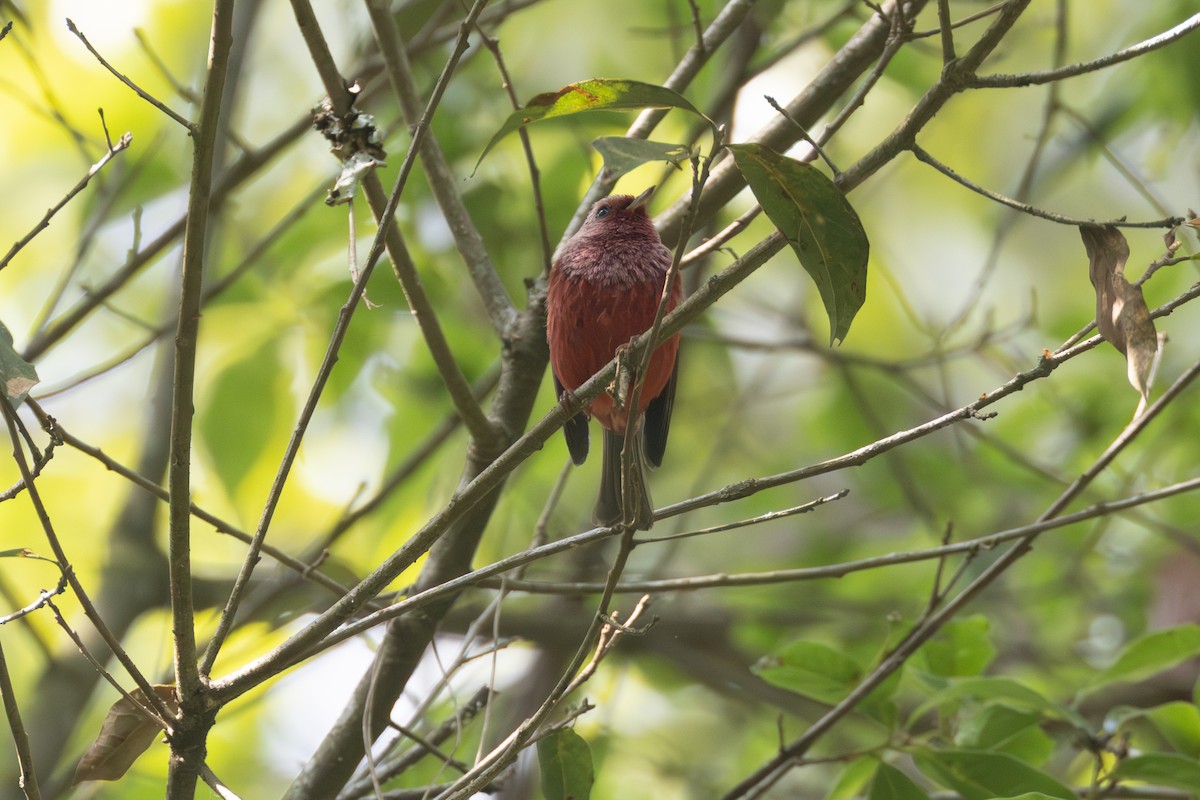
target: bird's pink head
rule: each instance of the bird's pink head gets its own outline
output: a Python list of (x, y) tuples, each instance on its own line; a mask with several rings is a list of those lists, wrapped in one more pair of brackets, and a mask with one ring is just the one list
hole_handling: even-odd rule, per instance
[(652, 186), (635, 197), (631, 195), (612, 195), (594, 203), (580, 231), (583, 235), (604, 235), (608, 232), (626, 229), (641, 230), (653, 227), (645, 206), (657, 187)]

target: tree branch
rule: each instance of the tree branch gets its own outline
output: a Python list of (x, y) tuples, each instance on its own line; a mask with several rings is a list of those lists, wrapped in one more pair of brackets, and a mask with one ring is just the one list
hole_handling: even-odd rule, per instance
[(1044, 71), (1019, 74), (1002, 74), (974, 77), (968, 81), (967, 88), (1005, 88), (1020, 87), (1050, 83), (1103, 69), (1143, 55), (1172, 43), (1200, 28), (1200, 14), (1196, 14), (1172, 28), (1153, 37), (1099, 59)]
[(167, 800), (188, 800), (194, 796), (197, 781), (205, 760), (207, 734), (216, 713), (206, 701), (204, 681), (198, 669), (192, 592), (191, 547), (191, 489), (192, 423), (195, 401), (195, 373), (205, 256), (222, 99), (232, 45), (234, 0), (216, 0), (212, 18), (212, 33), (199, 120), (193, 136), (194, 149), (184, 241), (178, 327), (175, 342), (175, 368), (171, 391), (172, 405), (170, 442), (168, 555), (176, 688), (180, 703), (180, 718), (171, 740), (171, 755), (167, 787)]
[[(422, 138), (418, 150), (430, 187), (487, 311), (494, 330), (501, 336), (507, 336), (515, 321), (516, 311), (458, 191), (458, 182), (446, 162), (436, 138), (428, 135)], [(411, 127), (423, 120), (427, 126), (431, 108), (423, 111), (420, 92), (413, 76), (408, 54), (389, 3), (367, 0), (366, 5), (375, 37), (383, 56), (388, 76), (405, 118)]]

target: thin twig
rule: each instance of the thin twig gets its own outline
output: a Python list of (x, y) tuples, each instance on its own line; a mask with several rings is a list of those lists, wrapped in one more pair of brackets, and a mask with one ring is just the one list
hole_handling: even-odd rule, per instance
[(762, 211), (762, 206), (756, 203), (749, 209), (715, 235), (707, 238), (700, 244), (686, 254), (681, 262), (681, 269), (686, 269), (694, 265), (714, 251), (723, 248), (727, 242), (746, 228)]
[[(807, 130), (789, 111), (782, 107), (774, 97), (765, 94), (764, 98), (768, 104), (797, 128), (804, 141), (808, 143), (814, 152), (818, 156), (827, 164), (835, 177), (840, 171), (832, 161), (818, 142), (809, 134)], [(828, 128), (823, 136), (827, 139), (831, 135), (832, 131)]]
[(1040, 72), (975, 76), (967, 84), (967, 88), (1009, 88), (1045, 84), (1096, 71), (1138, 57), (1172, 43), (1200, 28), (1200, 13), (1195, 15), (1164, 32), (1124, 49), (1094, 60)]
[[(0, 641), (0, 695), (2, 699), (8, 724), (15, 745), (18, 767), (20, 772), (19, 783), (26, 800), (41, 800), (41, 795), (32, 757), (29, 738), (22, 721), (13, 685), (9, 673), (1, 641)], [(4, 33), (11, 27), (11, 21), (5, 28)], [(6, 399), (0, 398), (0, 402), (7, 402)]]
[(69, 17), (66, 21), (68, 30), (78, 38), (101, 65), (144, 100), (149, 103), (185, 128), (190, 135), (194, 135), (197, 129), (196, 125), (144, 90), (110, 64), (92, 45), (83, 33)]
[(200, 769), (200, 777), (213, 791), (221, 800), (240, 800), (239, 796), (230, 789), (212, 770), (205, 762)]
[[(977, 12), (968, 15), (956, 21), (952, 21), (949, 26), (951, 30), (963, 27), (981, 19), (994, 15), (1004, 6), (1007, 0), (1003, 0)], [(923, 31), (913, 31), (907, 35), (907, 39), (914, 40), (943, 35), (943, 27), (940, 23), (938, 27)]]
[(62, 199), (47, 211), (43, 217), (22, 239), (18, 240), (0, 260), (0, 270), (4, 269), (14, 257), (42, 231), (48, 227), (53, 217), (70, 201), (88, 185), (91, 179), (118, 154), (127, 149), (132, 141), (132, 134), (127, 132), (114, 144), (109, 141), (109, 148), (103, 157), (92, 165), (82, 179), (64, 195)]
[[(117, 680), (91, 652), (78, 633), (69, 624), (59, 608), (51, 599), (46, 604), (53, 614), (55, 621), (73, 643), (94, 671), (120, 694), (144, 719), (162, 729), (169, 734), (171, 727), (171, 718), (161, 716), (123, 687)], [(154, 691), (152, 699), (162, 701), (158, 694)], [(154, 704), (148, 696), (146, 702)]]
[[(548, 225), (546, 217), (545, 206), (540, 180), (540, 171), (537, 164), (527, 126), (520, 126), (517, 132), (520, 138), (530, 178), (531, 189), (533, 196), (535, 215), (538, 222), (543, 268), (542, 272), (547, 275), (554, 255), (550, 243)], [(520, 108), (520, 103), (499, 46), (498, 40), (487, 35), (482, 26), (478, 25), (483, 43), (492, 55), (501, 78), (502, 85), (514, 110)]]
[[(140, 250), (130, 254), (126, 262), (101, 284), (93, 287), (70, 309), (59, 316), (48, 326), (32, 337), (22, 354), (26, 360), (33, 361), (58, 343), (87, 318), (111, 296), (126, 285), (168, 248), (176, 243), (184, 231), (187, 220), (186, 214), (174, 222), (159, 236)], [(240, 158), (224, 172), (212, 191), (210, 200), (213, 214), (218, 212), (234, 190), (254, 176), (285, 148), (294, 143), (311, 125), (311, 120), (306, 118), (293, 124), (261, 148)]]
[(965, 187), (983, 196), (1024, 213), (1060, 224), (1074, 226), (1088, 224), (1109, 225), (1118, 227), (1139, 228), (1170, 228), (1180, 224), (1184, 221), (1182, 217), (1170, 217), (1158, 220), (1131, 222), (1123, 218), (1115, 220), (1100, 222), (1075, 218), (1044, 210), (1026, 203), (1010, 198), (978, 185), (961, 176), (948, 166), (939, 161), (918, 145), (914, 144), (909, 148), (915, 157)]
[[(424, 136), (410, 146), (417, 150), (431, 190), (487, 312), (493, 328), (501, 337), (509, 334), (515, 321), (516, 309), (487, 251), (482, 238), (462, 199), (459, 188), (461, 181), (454, 176), (435, 137)], [(432, 103), (424, 104), (413, 74), (407, 50), (394, 17), (384, 3), (366, 2), (367, 11), (386, 66), (388, 77), (409, 125), (416, 125), (423, 119), (426, 127), (436, 105), (439, 90), (435, 88)], [(469, 30), (475, 27), (482, 5), (477, 3), (473, 14), (468, 14)], [(458, 49), (460, 57), (466, 48), (464, 38), (460, 36)], [(450, 63), (457, 63), (457, 55)], [(468, 427), (474, 428), (468, 419)]]
[(823, 505), (846, 497), (849, 493), (849, 489), (843, 489), (834, 494), (819, 498), (797, 506), (765, 513), (751, 518), (695, 530), (655, 537), (638, 537), (634, 543), (638, 545), (671, 541), (733, 530), (738, 530), (771, 521), (810, 512)]
[[(20, 442), (17, 423), (17, 413), (7, 401), (0, 401), (0, 412), (6, 421), (13, 447), (13, 456), (26, 487), (27, 493), (55, 559), (67, 577), (70, 586), (85, 615), (130, 676), (147, 695), (149, 701), (164, 719), (170, 718), (171, 712), (153, 691), (150, 684), (122, 646), (120, 642), (104, 622), (77, 576), (56, 532), (36, 485)], [(53, 607), (53, 601), (47, 598), (46, 604)]]

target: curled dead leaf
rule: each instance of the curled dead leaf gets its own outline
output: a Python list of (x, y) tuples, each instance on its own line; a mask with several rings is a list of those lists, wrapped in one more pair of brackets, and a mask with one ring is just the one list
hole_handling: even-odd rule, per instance
[[(162, 731), (162, 727), (148, 717), (145, 711), (126, 697), (122, 697), (109, 709), (98, 735), (79, 762), (74, 778), (75, 784), (91, 780), (116, 780), (122, 777), (137, 759), (153, 742)], [(178, 707), (174, 685), (154, 685), (155, 692), (174, 712)], [(141, 689), (136, 689), (130, 695), (143, 707), (150, 707)]]
[(1127, 379), (1142, 397), (1139, 412), (1147, 403), (1154, 364), (1158, 351), (1158, 337), (1140, 286), (1132, 284), (1124, 277), (1124, 269), (1130, 253), (1126, 238), (1115, 226), (1086, 224), (1079, 227), (1089, 259), (1089, 275), (1096, 292), (1096, 320), (1099, 333), (1127, 358)]

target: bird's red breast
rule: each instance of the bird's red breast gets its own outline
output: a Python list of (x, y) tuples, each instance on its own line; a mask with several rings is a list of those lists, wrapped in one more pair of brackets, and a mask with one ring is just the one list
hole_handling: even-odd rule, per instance
[[(641, 204), (631, 209), (632, 196), (614, 196), (596, 204), (583, 227), (564, 247), (549, 276), (547, 301), (547, 332), (552, 370), (564, 389), (574, 391), (613, 358), (618, 349), (652, 326), (672, 258)], [(664, 391), (674, 368), (680, 339), (676, 334), (657, 348), (648, 366), (639, 400), (639, 412), (644, 412), (651, 401)], [(604, 428), (621, 434), (626, 428), (627, 411), (614, 409), (612, 398), (604, 392), (591, 401), (588, 411)], [(668, 312), (679, 302), (682, 289), (676, 278), (668, 304)]]

